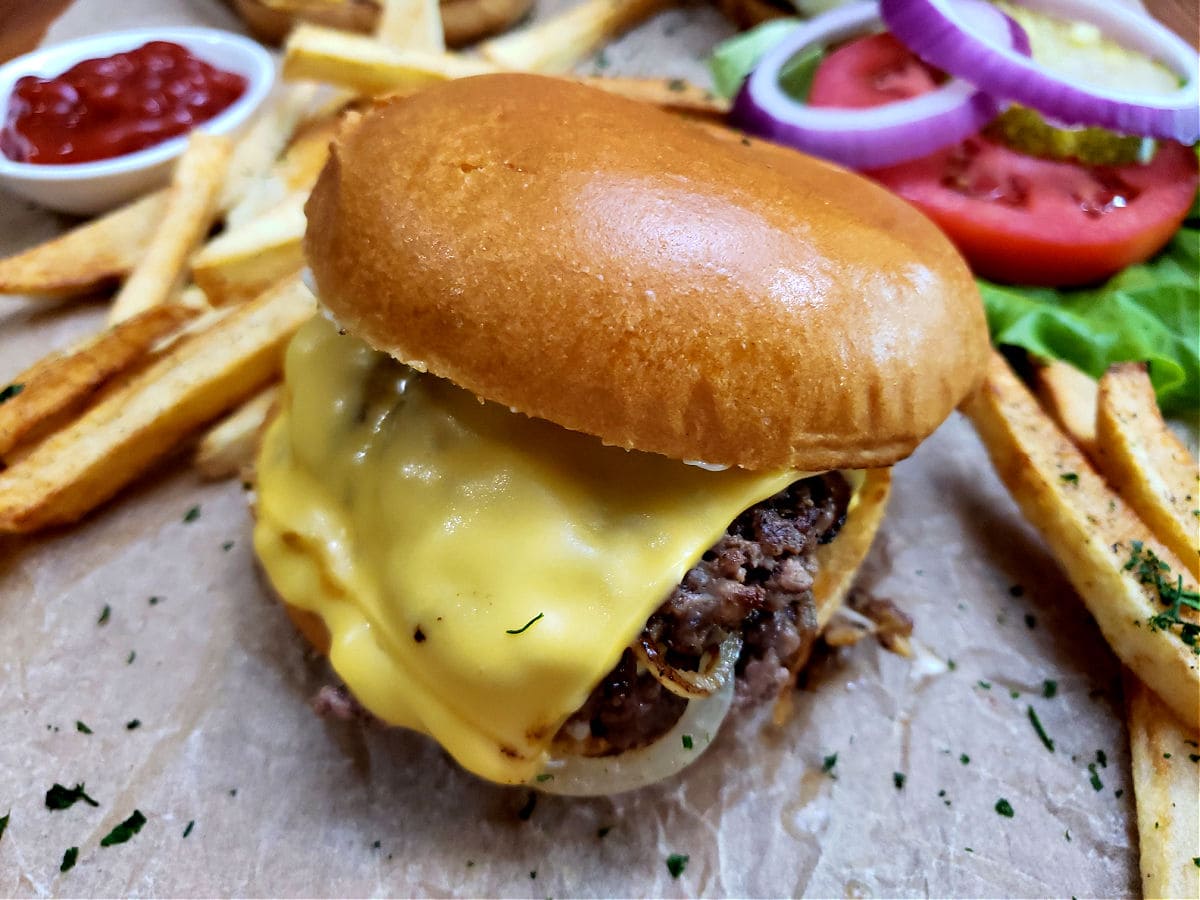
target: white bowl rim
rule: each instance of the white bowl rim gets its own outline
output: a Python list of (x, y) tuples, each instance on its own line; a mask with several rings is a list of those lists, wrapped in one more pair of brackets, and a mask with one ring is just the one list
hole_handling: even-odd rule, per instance
[[(245, 62), (245, 69), (237, 72), (247, 78), (247, 88), (241, 97), (218, 115), (193, 129), (220, 134), (234, 129), (259, 106), (272, 88), (275, 78), (275, 62), (269, 51), (251, 38), (232, 32), (207, 27), (151, 27), (103, 33), (41, 48), (15, 58), (0, 66), (0, 125), (6, 120), (8, 104), (15, 82), (25, 75), (58, 75), (77, 62), (136, 48), (149, 41), (160, 40), (180, 43), (195, 55), (228, 70), (232, 63), (209, 58), (203, 51), (220, 46), (235, 48)], [(66, 164), (33, 164), (13, 161), (0, 152), (0, 177), (16, 177), (27, 181), (70, 182), (123, 174), (154, 167), (179, 155), (187, 144), (191, 131), (141, 150), (104, 160)]]

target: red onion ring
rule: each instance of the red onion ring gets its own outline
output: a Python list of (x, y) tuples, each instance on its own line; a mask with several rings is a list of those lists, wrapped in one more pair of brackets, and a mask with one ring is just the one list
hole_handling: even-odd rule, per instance
[[(745, 82), (731, 109), (732, 122), (747, 131), (855, 169), (879, 168), (919, 158), (977, 133), (1001, 111), (995, 99), (962, 80), (951, 80), (935, 90), (914, 98), (868, 109), (813, 108), (786, 95), (779, 84), (780, 71), (792, 57), (814, 43), (829, 44), (857, 36), (883, 23), (875, 3), (861, 2), (838, 8), (798, 27), (767, 54)], [(1011, 19), (989, 5), (980, 3), (974, 22), (1019, 52), (1028, 46), (1023, 30)]]
[(1154, 59), (1187, 81), (1179, 90), (1163, 95), (1147, 95), (1085, 86), (1048, 71), (1015, 50), (974, 27), (964, 14), (967, 8), (961, 0), (881, 0), (882, 18), (894, 35), (927, 63), (976, 85), (997, 97), (1023, 104), (1068, 125), (1096, 125), (1127, 134), (1178, 140), (1191, 145), (1200, 137), (1200, 90), (1196, 74), (1200, 59), (1185, 41), (1149, 17), (1117, 3), (1088, 0), (1020, 0), (1023, 6), (1063, 19), (1091, 23), (1116, 43)]

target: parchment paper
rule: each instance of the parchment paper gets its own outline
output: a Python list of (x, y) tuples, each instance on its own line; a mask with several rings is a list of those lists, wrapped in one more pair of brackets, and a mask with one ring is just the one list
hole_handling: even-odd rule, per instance
[[(898, 469), (890, 513), (860, 580), (861, 589), (892, 599), (916, 618), (916, 635), (951, 668), (935, 676), (866, 642), (818, 661), (786, 727), (774, 730), (760, 714), (729, 722), (711, 751), (685, 773), (656, 788), (608, 799), (566, 800), (488, 785), (461, 772), (434, 744), (416, 735), (317, 719), (307, 701), (328, 678), (326, 663), (309, 655), (255, 572), (244, 496), (237, 482), (203, 485), (182, 454), (82, 525), (41, 539), (0, 541), (0, 815), (12, 811), (0, 844), (0, 895), (538, 896), (1113, 896), (1137, 893), (1136, 840), (1117, 667), (1085, 610), (1000, 486), (971, 430), (957, 415)], [(728, 27), (708, 8), (669, 12), (609, 49), (595, 65), (608, 71), (705, 78), (701, 58)], [(98, 322), (101, 306), (53, 307), (0, 297), (0, 384), (50, 348)], [(192, 22), (238, 28), (233, 16), (217, 2), (81, 0), (51, 31), (48, 41), (133, 25)], [(23, 249), (68, 223), (0, 194), (0, 254)], [(43, 795), (53, 783), (84, 784), (100, 805), (48, 811)], [(129, 843), (101, 849), (99, 839), (137, 808), (148, 822)], [(690, 857), (677, 880), (665, 865), (670, 853)], [(1055, 746), (1049, 751), (1030, 724), (1031, 707)], [(59, 874), (63, 851), (78, 846), (76, 868)], [(995, 812), (1001, 798), (1012, 804), (1011, 819)]]

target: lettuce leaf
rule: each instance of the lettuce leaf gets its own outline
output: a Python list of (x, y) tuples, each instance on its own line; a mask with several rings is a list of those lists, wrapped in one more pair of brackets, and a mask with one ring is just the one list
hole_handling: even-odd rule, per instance
[(1132, 360), (1147, 361), (1159, 403), (1165, 413), (1194, 415), (1200, 407), (1200, 222), (1189, 222), (1156, 258), (1128, 268), (1099, 287), (1077, 290), (1002, 286), (979, 280), (993, 342), (1022, 348), (1040, 356), (1061, 359), (1098, 378), (1111, 363)]
[(783, 18), (768, 21), (718, 44), (708, 62), (716, 92), (728, 100), (737, 93), (745, 79), (769, 50), (784, 39), (800, 23), (799, 19)]

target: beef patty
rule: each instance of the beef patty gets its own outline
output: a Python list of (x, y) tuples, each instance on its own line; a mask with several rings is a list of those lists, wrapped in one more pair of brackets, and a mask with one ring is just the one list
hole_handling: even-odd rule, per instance
[[(735, 667), (738, 701), (750, 705), (772, 698), (786, 682), (790, 665), (807, 655), (818, 633), (815, 602), (812, 593), (816, 547), (834, 538), (845, 519), (851, 491), (844, 477), (834, 472), (797, 481), (783, 491), (744, 511), (683, 579), (648, 621), (641, 638), (663, 650), (670, 665), (683, 670), (697, 670), (705, 653), (715, 653), (727, 634), (740, 633), (744, 644)], [(633, 652), (627, 649), (614, 669), (598, 685), (581, 708), (564, 725), (555, 738), (556, 751), (589, 755), (615, 754), (650, 743), (672, 728), (688, 702), (665, 688), (647, 671), (640, 671)]]

